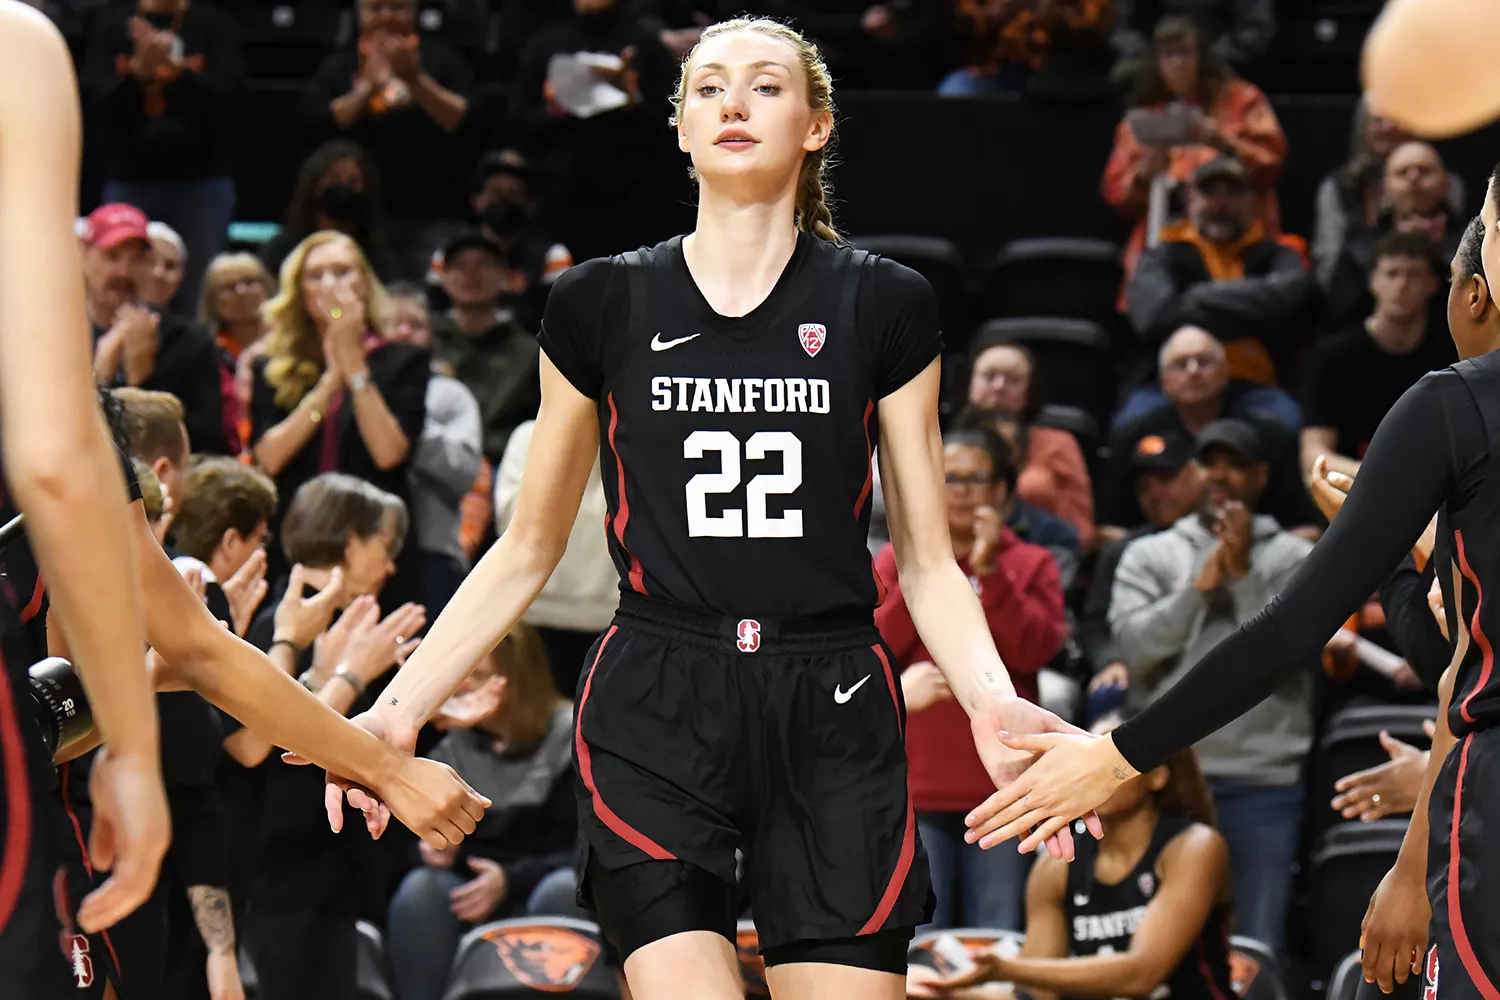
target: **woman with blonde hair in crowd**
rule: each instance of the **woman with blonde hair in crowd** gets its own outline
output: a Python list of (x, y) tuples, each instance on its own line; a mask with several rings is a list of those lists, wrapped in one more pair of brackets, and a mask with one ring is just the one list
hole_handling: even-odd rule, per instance
[(247, 416), (250, 396), (248, 379), (242, 383), (236, 377), (241, 359), (248, 361), (260, 353), (266, 327), (262, 315), (262, 306), (276, 291), (276, 281), (257, 257), (247, 253), (224, 253), (214, 258), (206, 268), (196, 317), (213, 333), (219, 352), (219, 366), (226, 435), (233, 452), (240, 452), (248, 438)]
[[(325, 231), (308, 236), (289, 254), (282, 267), (279, 293), (263, 307), (267, 327), (263, 356), (254, 360), (250, 415), (250, 444), (255, 462), (272, 477), (285, 504), (300, 486), (321, 473), (342, 472), (362, 479), (410, 504), (409, 465), (423, 428), (430, 361), (429, 351), (386, 339), (393, 319), (392, 302), (357, 243), (343, 234)], [(423, 599), (420, 557), (414, 546), (407, 548), (381, 601), (386, 607)], [(272, 577), (286, 572), (285, 559), (276, 547), (270, 552)]]

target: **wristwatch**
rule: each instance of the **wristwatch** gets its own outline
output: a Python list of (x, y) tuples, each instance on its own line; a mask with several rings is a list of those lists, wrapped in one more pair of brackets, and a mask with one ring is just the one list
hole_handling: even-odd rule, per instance
[(370, 379), (367, 373), (359, 372), (350, 376), (348, 380), (348, 384), (351, 391), (356, 393), (365, 389), (371, 385)]

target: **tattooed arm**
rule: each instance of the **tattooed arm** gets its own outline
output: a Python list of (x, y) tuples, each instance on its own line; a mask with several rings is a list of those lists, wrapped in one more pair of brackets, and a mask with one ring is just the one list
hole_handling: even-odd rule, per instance
[(198, 885), (187, 888), (187, 893), (200, 934), (208, 951), (207, 976), (212, 1000), (245, 1000), (238, 968), (234, 923), (228, 890), (221, 887)]

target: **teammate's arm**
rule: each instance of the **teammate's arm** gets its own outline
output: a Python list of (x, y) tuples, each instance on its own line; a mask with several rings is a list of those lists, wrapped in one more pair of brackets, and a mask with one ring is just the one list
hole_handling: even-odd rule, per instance
[(27, 519), (28, 535), (92, 705), (95, 722), (110, 743), (108, 766), (97, 780), (108, 788), (96, 806), (96, 824), (113, 835), (113, 878), (79, 910), (79, 924), (91, 932), (129, 913), (149, 895), (171, 833), (161, 781), (155, 708), (145, 671), (141, 604), (133, 586), (134, 564), (120, 468), (98, 407), (83, 299), (80, 255), (74, 234), (80, 157), (80, 113), (69, 53), (59, 33), (43, 15), (23, 4), (0, 6), (0, 441), (10, 488)]

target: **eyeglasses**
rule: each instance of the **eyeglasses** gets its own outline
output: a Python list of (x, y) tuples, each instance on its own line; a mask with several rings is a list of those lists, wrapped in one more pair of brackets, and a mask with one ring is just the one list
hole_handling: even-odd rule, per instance
[(1164, 368), (1174, 372), (1184, 372), (1210, 369), (1217, 366), (1220, 360), (1217, 354), (1209, 352), (1205, 352), (1197, 354), (1188, 355), (1172, 359), (1165, 363)]
[(949, 486), (961, 486), (965, 487), (980, 486), (986, 486), (992, 484), (994, 480), (993, 475), (986, 473), (977, 473), (969, 475), (964, 475), (949, 472), (945, 474), (945, 483)]

